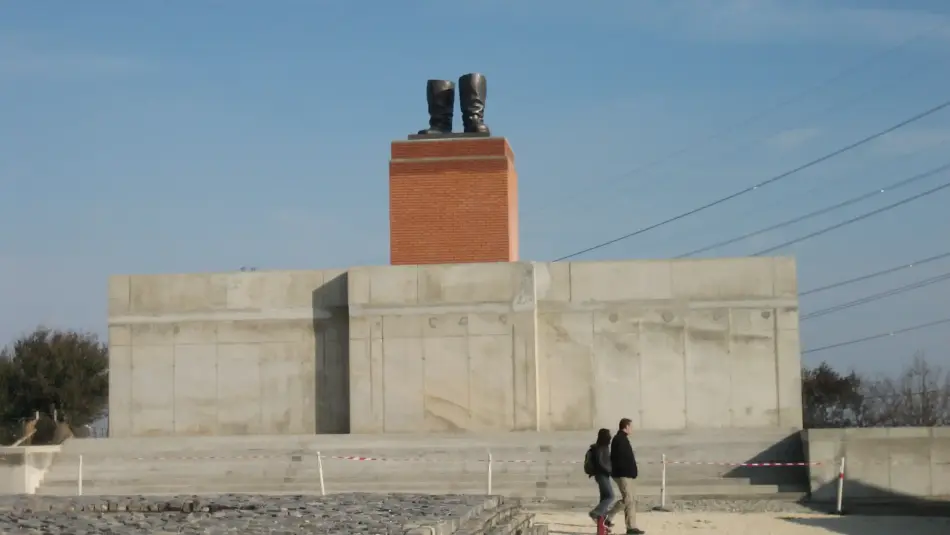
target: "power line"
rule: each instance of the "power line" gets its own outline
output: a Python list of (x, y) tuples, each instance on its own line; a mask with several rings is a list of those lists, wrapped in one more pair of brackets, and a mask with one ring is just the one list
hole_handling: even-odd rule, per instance
[(798, 243), (871, 217), (885, 212), (911, 202), (928, 196), (950, 187), (950, 181), (931, 189), (891, 204), (849, 219), (839, 223), (782, 243), (778, 245), (762, 250), (751, 255), (752, 256), (760, 256), (794, 244)]
[(799, 293), (799, 297), (801, 297), (844, 286), (850, 284), (867, 280), (925, 264), (946, 258), (950, 258), (950, 251), (942, 254), (926, 258), (909, 263), (868, 274), (840, 281)]
[(678, 256), (675, 258), (683, 258), (691, 256), (737, 242), (775, 230), (821, 215), (843, 208), (870, 198), (913, 183), (950, 168), (950, 162), (934, 169), (913, 176), (849, 199), (831, 206), (816, 210), (801, 216), (730, 239), (709, 245)]
[[(878, 54), (873, 55), (842, 70), (828, 78), (741, 120), (714, 131), (706, 136), (692, 142), (664, 155), (647, 162), (615, 177), (611, 181), (618, 179), (632, 177), (673, 159), (709, 142), (717, 140), (770, 114), (798, 101), (811, 94), (825, 88), (855, 72), (857, 72), (887, 56), (904, 48), (910, 44), (950, 24), (950, 17), (931, 27), (917, 34)], [(854, 102), (853, 98), (848, 102)]]
[(833, 344), (810, 349), (803, 351), (802, 354), (814, 353), (845, 346), (897, 335), (928, 328), (944, 324), (950, 324), (950, 318), (946, 318), (901, 329), (884, 333), (867, 336)]
[(703, 211), (779, 181), (799, 172), (854, 149), (910, 124), (936, 113), (950, 106), (950, 99), (940, 104), (892, 126), (832, 152), (795, 168), (746, 188), (691, 210), (652, 225), (554, 260), (555, 262), (569, 259), (619, 242)]
[(882, 292), (877, 293), (844, 303), (820, 309), (802, 316), (799, 321), (804, 321), (836, 312), (871, 302), (935, 284), (946, 280), (950, 280), (950, 272), (905, 285)]

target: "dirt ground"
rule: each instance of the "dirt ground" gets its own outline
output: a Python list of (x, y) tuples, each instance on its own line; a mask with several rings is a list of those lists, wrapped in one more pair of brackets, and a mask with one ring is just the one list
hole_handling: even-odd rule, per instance
[[(662, 513), (654, 512), (638, 514), (638, 527), (651, 535), (693, 535), (708, 534), (751, 535), (911, 535), (950, 535), (950, 518), (838, 516), (814, 514), (762, 513)], [(548, 524), (551, 535), (596, 534), (594, 523), (583, 512), (540, 512), (535, 517), (537, 523)], [(613, 534), (624, 534), (622, 513), (614, 520), (618, 524), (612, 529)]]

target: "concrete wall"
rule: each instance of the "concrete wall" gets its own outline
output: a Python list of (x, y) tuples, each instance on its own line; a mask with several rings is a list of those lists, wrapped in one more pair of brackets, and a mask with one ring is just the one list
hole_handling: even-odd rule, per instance
[(726, 258), (722, 259), (560, 263), (536, 264), (541, 381), (540, 404), (546, 430), (613, 428), (622, 416), (631, 418), (638, 429), (668, 429), (774, 427), (800, 430), (802, 425), (800, 348), (799, 344), (796, 266), (792, 258)]
[(110, 281), (110, 436), (294, 434), (339, 432), (382, 433), (477, 431), (571, 431), (615, 426), (620, 417), (630, 417), (639, 429), (755, 428), (801, 429), (801, 383), (795, 262), (787, 257), (696, 260), (552, 263), (515, 263), (358, 267), (344, 271), (296, 271), (113, 277)]
[(538, 430), (534, 279), (534, 269), (530, 262), (353, 268), (349, 272), (351, 432), (361, 433), (440, 431)]
[(800, 356), (795, 262), (788, 258), (744, 258), (705, 260), (482, 264), (356, 268), (350, 271), (351, 360), (351, 430), (361, 433), (467, 430), (526, 430), (559, 431), (614, 427), (621, 417), (630, 417), (640, 429), (759, 428), (799, 429), (802, 425)]
[(60, 446), (14, 446), (12, 447), (0, 447), (0, 494), (34, 494), (60, 450)]
[(346, 275), (340, 270), (319, 271), (272, 271), (207, 274), (113, 276), (109, 283), (110, 398), (110, 437), (142, 436), (273, 434), (347, 432), (349, 422), (346, 361), (348, 353)]
[(810, 468), (810, 486), (813, 499), (829, 501), (836, 497), (838, 467), (841, 457), (846, 457), (844, 499), (885, 499), (950, 497), (950, 427), (923, 428), (814, 429), (802, 432), (808, 460), (822, 465)]

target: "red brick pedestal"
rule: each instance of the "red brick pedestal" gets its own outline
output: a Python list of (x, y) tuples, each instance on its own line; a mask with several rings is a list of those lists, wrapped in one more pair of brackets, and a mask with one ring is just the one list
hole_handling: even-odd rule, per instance
[(391, 148), (390, 173), (390, 241), (392, 265), (491, 262), (518, 261), (517, 175), (514, 164), (514, 156), (506, 139), (495, 137), (467, 137), (457, 135), (443, 138), (394, 141)]

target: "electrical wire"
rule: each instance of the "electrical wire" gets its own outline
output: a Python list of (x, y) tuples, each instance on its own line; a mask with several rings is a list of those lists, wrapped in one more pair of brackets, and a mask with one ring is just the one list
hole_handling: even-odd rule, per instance
[[(748, 220), (757, 213), (770, 212), (776, 207), (787, 205), (793, 200), (810, 199), (821, 197), (824, 195), (814, 195), (833, 185), (852, 177), (842, 174), (837, 174), (827, 177), (798, 194), (763, 201), (747, 208), (747, 209), (729, 214), (728, 220), (734, 223)], [(903, 162), (917, 157), (921, 154), (950, 144), (950, 136), (945, 139), (930, 145), (919, 147), (909, 152), (902, 153), (889, 161), (889, 167), (891, 162)], [(675, 238), (695, 234), (695, 230), (687, 229), (679, 229), (671, 233), (671, 240), (675, 240)], [(880, 171), (880, 166), (873, 164), (869, 168)]]
[(929, 190), (920, 193), (891, 204), (849, 219), (844, 221), (794, 239), (784, 242), (772, 247), (757, 252), (749, 256), (760, 256), (809, 239), (825, 234), (829, 232), (885, 212), (936, 193), (950, 187), (950, 181)]
[(947, 258), (950, 258), (950, 252), (946, 252), (938, 255), (933, 256), (891, 268), (829, 284), (799, 293), (799, 297), (809, 295), (855, 283), (875, 278), (881, 276), (893, 273), (906, 269), (922, 265), (935, 261)]
[(946, 318), (893, 331), (863, 337), (818, 347), (802, 351), (802, 354), (806, 354), (815, 353), (831, 349), (850, 345), (887, 337), (895, 336), (909, 332), (925, 329), (944, 324), (950, 324), (950, 318)]
[(836, 305), (817, 310), (801, 316), (799, 321), (804, 321), (868, 303), (903, 293), (909, 291), (929, 286), (943, 281), (950, 280), (950, 272), (943, 274), (888, 290)]
[(734, 243), (797, 223), (802, 221), (840, 209), (870, 198), (913, 183), (943, 171), (950, 169), (950, 162), (934, 169), (904, 179), (889, 185), (879, 188), (830, 206), (810, 212), (804, 215), (730, 239), (712, 244), (680, 255), (675, 258), (684, 258)]
[[(890, 48), (843, 69), (832, 76), (797, 93), (743, 119), (717, 130), (680, 148), (638, 166), (631, 170), (616, 176), (607, 182), (614, 182), (620, 179), (629, 178), (651, 169), (680, 156), (709, 142), (717, 140), (730, 134), (812, 94), (831, 85), (836, 82), (875, 63), (881, 59), (904, 48), (914, 42), (950, 24), (950, 18), (946, 18), (937, 24), (901, 42)], [(852, 98), (846, 102), (851, 103), (858, 99)]]
[(566, 260), (613, 244), (641, 234), (698, 213), (784, 179), (790, 176), (859, 147), (883, 136), (940, 111), (950, 106), (950, 99), (938, 105), (917, 114), (894, 125), (797, 167), (751, 186), (660, 222), (613, 239), (598, 244), (568, 255), (555, 259), (555, 262)]

